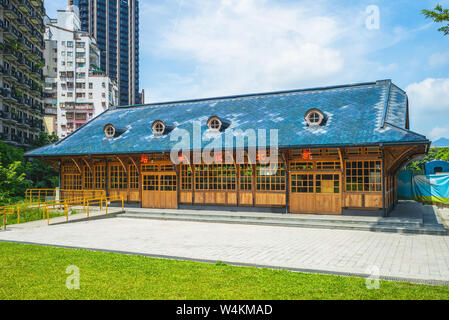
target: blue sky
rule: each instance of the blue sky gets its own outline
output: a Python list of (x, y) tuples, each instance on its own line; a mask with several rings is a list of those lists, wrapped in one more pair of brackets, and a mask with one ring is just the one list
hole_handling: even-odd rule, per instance
[[(420, 14), (422, 8), (432, 9), (438, 2), (449, 9), (449, 0), (396, 0), (392, 1), (378, 0), (212, 0), (140, 0), (141, 86), (146, 92), (146, 102), (173, 100), (303, 88), (389, 79), (407, 92), (409, 97), (412, 129), (433, 139), (449, 136), (449, 38), (436, 30), (440, 27)], [(65, 9), (66, 0), (44, 0), (49, 17), (56, 17), (56, 9)], [(372, 10), (367, 12), (367, 6), (376, 6), (379, 10), (379, 28), (367, 27), (366, 20), (371, 21)]]

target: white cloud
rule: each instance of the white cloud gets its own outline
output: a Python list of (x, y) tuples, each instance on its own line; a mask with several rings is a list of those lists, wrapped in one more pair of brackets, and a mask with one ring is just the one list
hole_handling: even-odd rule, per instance
[(413, 129), (418, 132), (427, 132), (428, 136), (433, 139), (437, 139), (441, 137), (447, 137), (449, 130), (449, 78), (437, 79), (429, 78), (419, 82), (410, 84), (406, 89), (409, 98), (410, 106), (410, 116)]
[(420, 82), (411, 84), (405, 89), (408, 93), (409, 97), (412, 102), (413, 106), (419, 110), (428, 112), (441, 111), (449, 111), (449, 78), (445, 79), (437, 79), (429, 78)]
[(429, 57), (429, 65), (432, 67), (436, 67), (444, 65), (448, 63), (449, 61), (449, 52), (445, 52), (441, 53), (442, 52), (438, 52), (433, 54)]
[(449, 124), (448, 127), (436, 127), (431, 130), (429, 134), (429, 138), (434, 141), (437, 140), (442, 137), (449, 137)]

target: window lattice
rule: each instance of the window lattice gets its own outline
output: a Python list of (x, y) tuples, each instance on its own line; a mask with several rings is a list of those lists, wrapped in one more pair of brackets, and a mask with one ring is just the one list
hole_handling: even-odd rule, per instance
[(371, 192), (378, 192), (382, 190), (382, 169), (380, 160), (376, 160), (372, 161), (346, 161), (346, 191)]
[(252, 165), (248, 164), (241, 164), (239, 165), (240, 173), (240, 190), (243, 190), (248, 191), (252, 190), (253, 174), (253, 170)]
[(127, 176), (125, 171), (122, 165), (118, 164), (116, 165), (111, 165), (110, 168), (110, 188), (113, 189), (127, 189)]
[(195, 186), (196, 190), (236, 190), (236, 169), (234, 165), (218, 164), (213, 165), (195, 165)]
[(317, 174), (316, 177), (316, 193), (340, 193), (340, 176), (338, 175), (326, 174)]
[(312, 174), (292, 174), (291, 177), (291, 192), (294, 193), (313, 193), (314, 191), (314, 175)]
[(190, 166), (188, 165), (182, 165), (181, 168), (180, 173), (181, 171), (181, 190), (191, 190), (192, 188), (192, 171)]
[(256, 180), (257, 190), (262, 191), (285, 191), (286, 178), (285, 175), (285, 169), (279, 164), (271, 164), (269, 165), (257, 165), (257, 169), (256, 171), (257, 175)]
[(84, 186), (85, 189), (92, 189), (93, 187), (93, 176), (91, 171), (89, 167), (85, 166), (84, 166), (83, 170)]
[(82, 189), (81, 182), (81, 175), (79, 174), (64, 174), (62, 177), (62, 181), (63, 189), (70, 190), (78, 190)]
[(129, 188), (132, 189), (138, 189), (139, 187), (139, 174), (137, 169), (134, 165), (130, 165), (129, 168), (129, 176), (130, 174), (129, 181)]
[(95, 168), (94, 172), (95, 180), (95, 188), (98, 189), (104, 189), (105, 187), (105, 165), (96, 165)]

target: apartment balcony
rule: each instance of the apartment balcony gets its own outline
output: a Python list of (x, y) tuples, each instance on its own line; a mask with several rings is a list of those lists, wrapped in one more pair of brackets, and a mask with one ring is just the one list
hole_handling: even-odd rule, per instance
[(20, 32), (14, 26), (10, 25), (9, 26), (3, 25), (3, 34), (4, 38), (11, 41), (17, 40), (22, 37), (21, 36)]
[(29, 14), (32, 10), (33, 9), (28, 0), (16, 0), (18, 4), (18, 8), (21, 12), (25, 14)]
[(29, 34), (34, 27), (32, 25), (25, 17), (21, 17), (23, 18), (17, 20), (18, 24), (17, 24), (19, 31), (20, 31), (25, 34), (29, 35)]
[(42, 17), (38, 14), (36, 13), (32, 13), (30, 16), (30, 20), (39, 30), (43, 30), (44, 26)]
[(30, 0), (30, 4), (36, 9), (40, 11), (41, 13), (45, 13), (44, 4), (43, 5), (43, 0)]
[(17, 58), (16, 54), (12, 49), (10, 46), (5, 43), (1, 43), (0, 46), (3, 56), (3, 58), (9, 62), (13, 62), (17, 60)]
[(3, 88), (2, 93), (3, 100), (6, 102), (12, 103), (16, 103), (17, 101), (17, 100), (13, 95), (12, 91), (9, 89)]
[(3, 79), (11, 83), (16, 84), (17, 84), (20, 77), (17, 72), (10, 69), (4, 69), (3, 72)]
[(4, 9), (4, 15), (8, 18), (12, 20), (18, 19), (20, 15), (20, 12), (12, 3), (6, 4), (5, 1), (3, 5)]

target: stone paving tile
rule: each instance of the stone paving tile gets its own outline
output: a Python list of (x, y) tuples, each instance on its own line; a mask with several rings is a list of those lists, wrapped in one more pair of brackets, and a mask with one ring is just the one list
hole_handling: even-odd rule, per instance
[(253, 264), (292, 268), (299, 268), (348, 273), (366, 273), (367, 269), (375, 266), (379, 268), (381, 275), (416, 279), (439, 280), (449, 281), (449, 236), (441, 236), (380, 233), (359, 231), (297, 228), (266, 226), (188, 222), (147, 220), (123, 218), (111, 218), (99, 220), (83, 221), (74, 223), (28, 228), (14, 228), (0, 234), (0, 240), (7, 240), (98, 249), (124, 251), (137, 253)]

